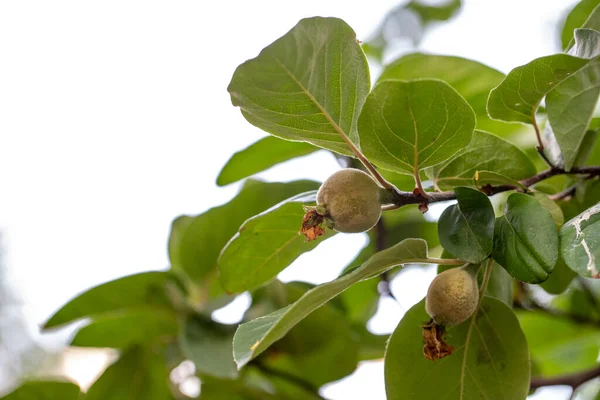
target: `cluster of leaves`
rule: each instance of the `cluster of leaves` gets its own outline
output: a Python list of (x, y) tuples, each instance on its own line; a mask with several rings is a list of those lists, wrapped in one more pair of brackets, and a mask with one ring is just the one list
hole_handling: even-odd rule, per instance
[[(389, 399), (524, 399), (530, 390), (595, 367), (600, 340), (600, 310), (597, 303), (598, 287), (585, 278), (597, 278), (600, 262), (600, 166), (600, 147), (597, 135), (596, 105), (600, 92), (600, 7), (586, 0), (571, 13), (565, 25), (565, 53), (542, 57), (505, 75), (478, 62), (457, 57), (416, 53), (405, 55), (387, 66), (372, 89), (367, 60), (353, 30), (343, 21), (335, 18), (307, 18), (252, 59), (239, 66), (228, 88), (232, 100), (249, 122), (272, 134), (233, 156), (218, 177), (219, 186), (247, 179), (236, 198), (197, 216), (182, 216), (174, 220), (168, 244), (170, 271), (138, 273), (95, 287), (74, 298), (47, 321), (43, 329), (52, 329), (86, 318), (88, 323), (73, 336), (71, 346), (117, 348), (121, 354), (84, 395), (70, 382), (27, 382), (3, 399), (47, 398), (52, 399), (165, 399), (186, 398), (169, 379), (169, 372), (184, 360), (191, 360), (202, 383), (201, 400), (320, 399), (319, 387), (350, 374), (361, 360), (385, 358), (386, 391)], [(306, 205), (314, 204), (318, 182), (265, 183), (248, 177), (274, 165), (321, 149), (330, 151), (341, 157), (357, 157), (398, 195), (398, 209), (386, 213), (369, 235), (370, 243), (336, 280), (317, 286), (276, 281), (277, 273), (336, 232), (307, 243), (298, 233)], [(391, 337), (369, 334), (365, 323), (373, 316), (379, 297), (378, 282), (389, 278), (406, 264), (440, 264), (440, 270), (465, 263), (490, 265), (489, 286), (477, 312), (468, 321), (447, 331), (456, 353), (440, 361), (425, 360), (420, 326), (428, 320), (423, 300), (408, 311)], [(253, 301), (238, 327), (220, 324), (210, 314), (247, 290)], [(456, 198), (436, 223), (427, 222), (413, 205), (400, 208), (409, 197), (416, 204)], [(543, 290), (555, 296), (550, 304), (540, 302), (534, 293)], [(412, 193), (415, 184), (433, 191)]]

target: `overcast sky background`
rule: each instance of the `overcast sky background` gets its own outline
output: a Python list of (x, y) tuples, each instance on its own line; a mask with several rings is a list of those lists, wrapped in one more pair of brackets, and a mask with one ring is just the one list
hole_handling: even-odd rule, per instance
[[(197, 214), (231, 199), (239, 188), (239, 183), (217, 189), (214, 179), (231, 154), (265, 135), (247, 122), (231, 104), (226, 88), (236, 67), (293, 27), (299, 19), (316, 15), (341, 17), (351, 25), (361, 40), (366, 40), (396, 1), (351, 2), (338, 0), (270, 1), (106, 1), (100, 2), (80, 1), (0, 1), (0, 230), (3, 234), (9, 278), (19, 292), (31, 334), (53, 347), (67, 339), (65, 333), (51, 340), (39, 337), (38, 326), (55, 310), (83, 289), (127, 274), (168, 267), (166, 244), (171, 220), (179, 214)], [(421, 44), (421, 50), (476, 59), (504, 72), (539, 57), (559, 50), (556, 25), (574, 0), (465, 0), (462, 12), (450, 23), (434, 28)], [(365, 242), (364, 235), (338, 235), (302, 258), (280, 276), (285, 280), (300, 279), (320, 283), (334, 278)], [(380, 311), (369, 326), (375, 333), (391, 332), (406, 309), (422, 298), (434, 272), (430, 269), (412, 269), (392, 285), (401, 305), (383, 299)], [(327, 388), (323, 394), (334, 400), (360, 399), (385, 400), (381, 363), (366, 363), (352, 378)], [(287, 163), (260, 175), (266, 180), (325, 179), (339, 167), (331, 156), (323, 152)], [(541, 390), (535, 399), (566, 399), (570, 390)], [(224, 321), (238, 319), (245, 298), (219, 315)], [(85, 360), (76, 369), (85, 370)]]

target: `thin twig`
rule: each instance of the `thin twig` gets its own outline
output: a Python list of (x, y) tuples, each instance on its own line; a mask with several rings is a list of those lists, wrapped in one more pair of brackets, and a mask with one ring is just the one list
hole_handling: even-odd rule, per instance
[(557, 201), (562, 200), (571, 197), (576, 194), (577, 185), (573, 185), (568, 188), (558, 193), (551, 195), (548, 196), (550, 200)]
[[(457, 199), (454, 191), (436, 192), (427, 193), (427, 198), (421, 195), (410, 192), (405, 192), (397, 190), (394, 194), (393, 204), (398, 208), (411, 204), (425, 204), (451, 200)], [(558, 175), (578, 175), (576, 174), (586, 175), (586, 179), (596, 176), (600, 176), (600, 166), (591, 166), (587, 167), (573, 167), (569, 172), (561, 168), (548, 169), (529, 178), (519, 181), (524, 187), (529, 187), (542, 181)], [(517, 187), (510, 185), (501, 185), (497, 186), (488, 186), (485, 191), (487, 195), (491, 196), (495, 194), (512, 190), (517, 190)]]
[(562, 375), (548, 378), (540, 377), (531, 378), (530, 389), (535, 389), (546, 386), (566, 385), (572, 387), (574, 390), (586, 382), (596, 377), (600, 376), (600, 364), (597, 367), (576, 373), (567, 375)]

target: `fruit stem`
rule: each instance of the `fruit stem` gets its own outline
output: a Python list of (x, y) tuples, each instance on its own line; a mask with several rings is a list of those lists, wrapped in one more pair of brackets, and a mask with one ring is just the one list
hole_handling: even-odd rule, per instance
[(465, 264), (462, 268), (470, 274), (471, 276), (476, 277), (477, 277), (477, 275), (481, 266), (481, 264), (475, 264), (467, 263), (469, 264)]

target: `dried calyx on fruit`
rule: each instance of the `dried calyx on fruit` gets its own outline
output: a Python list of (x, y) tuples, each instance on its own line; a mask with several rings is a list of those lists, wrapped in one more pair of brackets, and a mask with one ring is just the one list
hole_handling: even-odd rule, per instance
[(476, 311), (479, 300), (479, 291), (477, 283), (477, 277), (478, 265), (471, 264), (458, 268), (454, 268), (443, 272), (434, 279), (429, 287), (426, 299), (426, 311), (432, 318), (435, 324), (449, 327), (457, 325), (465, 321)]
[(445, 342), (445, 334), (446, 328), (459, 324), (467, 320), (476, 310), (479, 303), (479, 291), (476, 278), (479, 265), (469, 264), (465, 266), (444, 271), (433, 280), (428, 290), (425, 307), (427, 312), (431, 317), (430, 321), (421, 328), (425, 344), (423, 350), (425, 358), (429, 360), (437, 360), (451, 355), (454, 351), (454, 347)]

